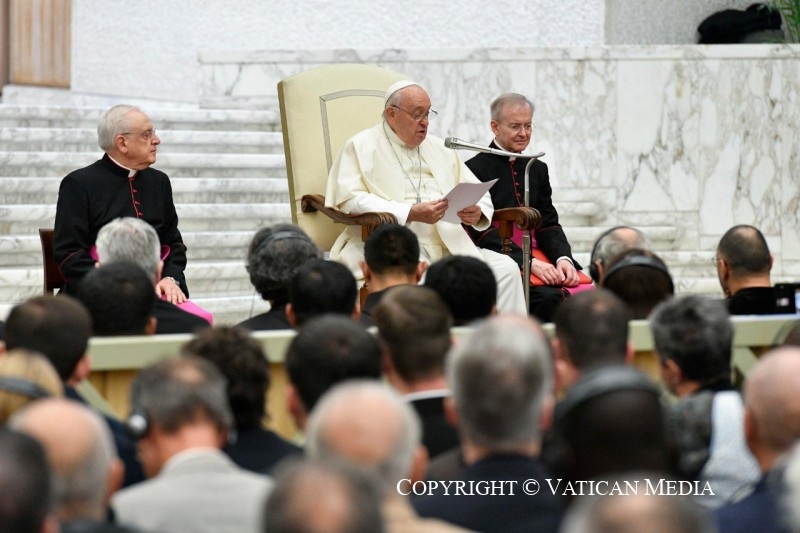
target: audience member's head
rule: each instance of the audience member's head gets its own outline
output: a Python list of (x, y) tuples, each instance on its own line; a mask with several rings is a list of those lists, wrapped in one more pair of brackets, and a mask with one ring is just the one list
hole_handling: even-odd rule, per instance
[(194, 356), (185, 356), (162, 360), (141, 370), (131, 385), (131, 414), (127, 422), (128, 429), (139, 441), (139, 455), (146, 475), (151, 478), (158, 473), (168, 459), (178, 452), (196, 448), (222, 448), (234, 423), (227, 399), (225, 378), (212, 362)]
[(618, 226), (606, 231), (597, 238), (591, 251), (589, 273), (596, 285), (601, 283), (606, 269), (610, 260), (629, 249), (636, 249), (651, 250), (652, 246), (648, 237), (638, 229), (627, 226)]
[(774, 349), (763, 355), (747, 375), (744, 393), (745, 404), (744, 425), (745, 437), (747, 444), (763, 471), (771, 469), (777, 460), (790, 449), (800, 437), (800, 347), (785, 346)]
[(16, 413), (10, 422), (10, 426), (35, 438), (44, 446), (54, 478), (56, 513), (62, 522), (85, 520), (100, 522), (106, 520), (110, 495), (120, 487), (123, 477), (122, 463), (117, 457), (114, 442), (107, 424), (99, 416), (86, 407), (75, 401), (55, 398), (37, 402)]
[(55, 533), (60, 529), (54, 516), (50, 515), (52, 502), (52, 485), (50, 472), (43, 447), (32, 437), (0, 427), (0, 531), (18, 533)]
[(390, 383), (403, 393), (414, 392), (414, 384), (434, 381), (444, 377), (444, 361), (452, 342), (450, 331), (452, 320), (448, 309), (435, 291), (427, 287), (415, 285), (397, 286), (387, 293), (376, 308), (374, 316), (378, 331), (378, 338), (387, 355), (386, 373)]
[(403, 479), (420, 480), (423, 474), (426, 454), (421, 442), (421, 427), (419, 419), (413, 409), (390, 388), (376, 381), (355, 381), (338, 385), (325, 395), (314, 410), (308, 423), (306, 448), (310, 457), (326, 460), (341, 460), (366, 468), (378, 476), (384, 496), (398, 495), (397, 488), (398, 482)]
[(10, 311), (6, 323), (6, 348), (10, 350), (21, 348), (39, 352), (49, 359), (63, 382), (74, 385), (88, 376), (89, 370), (88, 359), (86, 355), (88, 343), (92, 333), (91, 317), (86, 309), (78, 300), (66, 295), (59, 295), (58, 297), (50, 296), (35, 297), (17, 305)]
[(554, 350), (557, 385), (559, 389), (569, 388), (583, 373), (597, 366), (608, 364), (622, 364), (633, 360), (633, 348), (628, 342), (628, 323), (631, 317), (630, 309), (614, 294), (601, 288), (594, 290), (576, 294), (559, 306), (555, 316), (555, 336), (552, 342)]
[[(654, 493), (646, 490), (648, 480), (654, 486), (660, 479), (671, 479), (662, 472), (640, 472), (620, 476), (609, 480), (607, 495), (583, 496), (570, 507), (559, 530), (563, 533), (640, 533), (645, 531), (651, 533), (711, 533), (717, 531), (710, 515), (687, 495), (677, 495)], [(612, 491), (611, 487), (620, 487), (619, 491)]]
[(152, 281), (146, 272), (138, 265), (127, 261), (119, 261), (100, 266), (87, 274), (82, 280), (78, 290), (77, 297), (88, 310), (92, 318), (93, 332), (95, 336), (139, 335), (151, 334), (155, 333), (156, 321), (153, 313), (156, 297)]
[(721, 239), (718, 245), (716, 253), (716, 262), (718, 277), (725, 296), (732, 296), (741, 289), (749, 287), (771, 287), (770, 274), (773, 260), (765, 238), (757, 228), (747, 225), (737, 225), (728, 230)]
[(662, 377), (670, 390), (679, 396), (684, 396), (706, 387), (730, 382), (734, 328), (724, 302), (697, 295), (684, 295), (660, 304), (653, 312), (650, 322), (655, 348), (662, 363)]
[(281, 467), (275, 477), (275, 485), (267, 499), (265, 512), (264, 533), (381, 533), (385, 530), (381, 510), (381, 492), (375, 479), (362, 469), (357, 469), (337, 461), (323, 461), (307, 459), (288, 463)]
[(341, 263), (322, 259), (311, 259), (302, 264), (295, 272), (290, 283), (289, 292), (289, 303), (287, 307), (287, 317), (294, 327), (299, 328), (312, 318), (326, 314), (337, 314), (357, 318), (359, 310), (357, 299), (358, 295), (357, 284), (355, 278), (348, 268)]
[(304, 427), (307, 415), (314, 407), (321, 396), (334, 385), (345, 380), (359, 378), (380, 379), (382, 370), (382, 361), (380, 348), (377, 339), (361, 325), (343, 316), (327, 315), (309, 321), (292, 340), (285, 356), (285, 363), (290, 383), (290, 409), (300, 427)]
[(203, 330), (197, 333), (194, 338), (182, 346), (181, 355), (194, 355), (212, 362), (220, 371), (226, 379), (228, 400), (238, 429), (258, 427), (265, 418), (265, 399), (270, 380), (269, 364), (260, 343), (251, 337), (247, 331), (239, 328), (222, 326)]
[(601, 286), (615, 294), (631, 308), (633, 319), (646, 319), (657, 304), (670, 298), (674, 293), (674, 286), (672, 278), (666, 265), (655, 253), (639, 249), (630, 249), (611, 259), (607, 264)]
[(397, 224), (385, 224), (372, 231), (364, 246), (364, 254), (365, 260), (361, 263), (361, 267), (365, 281), (371, 292), (377, 292), (394, 285), (405, 284), (417, 284), (424, 271), (425, 264), (419, 260), (420, 254), (420, 248), (416, 234), (405, 226)]
[(5, 422), (14, 412), (35, 401), (44, 398), (63, 395), (63, 385), (59, 376), (47, 358), (33, 351), (17, 348), (0, 357), (0, 423)]
[(160, 280), (163, 264), (161, 260), (161, 247), (158, 235), (153, 227), (144, 220), (132, 217), (116, 218), (102, 227), (98, 233), (95, 245), (99, 264), (107, 264), (120, 261), (125, 261), (138, 265), (148, 276), (154, 285)]
[(553, 390), (550, 345), (544, 333), (535, 321), (524, 317), (512, 316), (500, 316), (481, 323), (451, 350), (446, 365), (448, 382), (452, 392), (452, 400), (445, 401), (446, 409), (455, 408), (465, 457), (470, 463), (496, 453), (522, 453), (533, 456), (539, 454), (542, 421), (548, 417), (553, 404)]
[(247, 255), (247, 269), (253, 286), (263, 299), (276, 306), (284, 306), (289, 300), (289, 286), (295, 272), (306, 261), (319, 258), (321, 254), (317, 246), (298, 225), (281, 223), (258, 230), (250, 242)]
[(487, 264), (479, 259), (468, 256), (452, 255), (439, 260), (430, 265), (425, 274), (424, 284), (436, 291), (448, 307), (453, 317), (455, 326), (465, 325), (480, 319), (485, 318), (495, 313), (497, 298), (497, 287), (493, 272)]
[(629, 365), (610, 365), (597, 368), (584, 374), (566, 393), (556, 407), (553, 428), (553, 447), (549, 458), (554, 469), (569, 480), (605, 479), (609, 476), (637, 470), (666, 471), (668, 459), (664, 428), (665, 420), (658, 387), (646, 375)]

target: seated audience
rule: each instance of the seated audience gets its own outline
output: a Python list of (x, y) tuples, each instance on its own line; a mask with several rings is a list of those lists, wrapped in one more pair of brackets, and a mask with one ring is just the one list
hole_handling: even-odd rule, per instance
[(292, 278), (297, 269), (308, 260), (320, 258), (321, 254), (318, 248), (298, 225), (281, 223), (273, 226), (261, 229), (255, 234), (248, 248), (246, 267), (253, 287), (270, 306), (269, 310), (243, 321), (238, 325), (249, 330), (272, 330), (293, 329), (286, 316), (286, 305), (289, 301), (289, 286)]
[(595, 241), (590, 256), (590, 263), (589, 270), (592, 280), (598, 285), (602, 284), (605, 271), (611, 259), (628, 250), (633, 249), (652, 251), (652, 246), (649, 238), (642, 232), (635, 228), (627, 226), (616, 226), (602, 233)]
[[(608, 487), (620, 486), (622, 490), (616, 491), (609, 489), (605, 495), (596, 494), (581, 497), (570, 508), (565, 517), (561, 533), (711, 533), (715, 532), (713, 521), (705, 510), (700, 507), (687, 496), (666, 494), (646, 490), (648, 480), (654, 487), (661, 479), (674, 480), (661, 472), (641, 472), (610, 479)], [(638, 487), (636, 491), (628, 490), (630, 486)]]
[[(85, 307), (78, 300), (66, 295), (59, 295), (58, 297), (48, 296), (35, 297), (13, 307), (7, 319), (7, 333), (6, 348), (11, 349), (23, 348), (41, 353), (51, 362), (63, 384), (65, 397), (89, 405), (78, 390), (81, 383), (89, 377), (91, 370), (91, 362), (87, 354), (88, 343), (91, 335), (91, 318)], [(124, 485), (128, 486), (142, 480), (144, 476), (137, 455), (135, 446), (123, 425), (117, 418), (98, 412), (102, 415), (113, 436), (117, 452), (125, 465)]]
[(382, 375), (382, 360), (381, 351), (376, 338), (361, 325), (343, 316), (335, 315), (317, 317), (301, 328), (291, 342), (285, 355), (285, 365), (289, 380), (287, 387), (288, 407), (298, 428), (305, 429), (307, 417), (321, 396), (334, 385), (345, 380), (361, 378), (379, 380)]
[(8, 420), (11, 415), (25, 406), (40, 399), (52, 396), (63, 396), (63, 385), (56, 370), (47, 358), (36, 352), (22, 348), (17, 348), (4, 354), (0, 353), (0, 425)]
[(661, 302), (671, 298), (674, 294), (674, 286), (672, 278), (666, 265), (655, 253), (639, 249), (630, 249), (610, 260), (605, 271), (601, 287), (610, 291), (616, 295), (631, 308), (633, 319), (647, 319), (653, 308)]
[(479, 483), (516, 482), (517, 490), (500, 495), (495, 492), (470, 495), (444, 494), (440, 491), (414, 499), (414, 505), (420, 516), (438, 518), (462, 527), (484, 532), (513, 533), (553, 532), (557, 530), (562, 514), (560, 498), (544, 488), (532, 499), (522, 488), (528, 479), (543, 480), (551, 476), (539, 457), (542, 440), (542, 426), (549, 417), (554, 403), (550, 348), (546, 335), (536, 322), (526, 317), (507, 315), (491, 319), (479, 325), (450, 352), (446, 366), (453, 397), (446, 401), (446, 407), (457, 420), (466, 467), (454, 479), (470, 487)]
[(443, 400), (450, 395), (444, 372), (445, 359), (452, 344), (450, 330), (452, 319), (446, 306), (432, 289), (416, 285), (406, 285), (395, 288), (384, 297), (375, 311), (378, 339), (384, 352), (384, 374), (387, 380), (415, 410), (422, 421), (423, 435), (422, 440), (431, 458), (458, 446), (459, 442), (455, 429), (446, 421)]
[(244, 328), (214, 327), (197, 333), (195, 338), (182, 346), (180, 354), (198, 356), (213, 363), (226, 379), (228, 400), (235, 420), (235, 440), (227, 442), (224, 452), (240, 467), (259, 473), (267, 473), (284, 458), (302, 453), (301, 448), (287, 441), (262, 425), (266, 419), (266, 396), (270, 380), (269, 364), (260, 343), (253, 339)]
[(453, 255), (444, 258), (430, 265), (425, 274), (424, 285), (435, 290), (450, 310), (455, 326), (467, 325), (477, 320), (485, 318), (497, 312), (497, 286), (492, 271), (484, 262), (472, 257), (467, 256)]
[[(98, 264), (103, 265), (121, 261), (126, 261), (136, 264), (148, 275), (153, 286), (157, 286), (161, 278), (164, 263), (161, 259), (161, 249), (158, 236), (152, 226), (143, 220), (131, 217), (117, 218), (103, 226), (97, 234), (96, 249)], [(209, 327), (209, 322), (200, 316), (186, 311), (194, 305), (187, 301), (177, 305), (157, 296), (154, 302), (153, 315), (157, 319), (155, 334), (191, 333), (200, 328)], [(200, 310), (210, 317), (210, 313)]]
[(650, 378), (632, 366), (624, 365), (605, 365), (583, 374), (566, 393), (556, 406), (545, 456), (558, 477), (570, 482), (589, 480), (606, 480), (612, 477), (641, 470), (664, 472), (669, 467), (660, 390)]
[(0, 426), (0, 531), (12, 533), (59, 533), (59, 522), (52, 511), (53, 485), (44, 449), (36, 440), (28, 436)]
[(408, 501), (413, 483), (422, 480), (426, 459), (425, 450), (421, 443), (421, 430), (419, 420), (413, 410), (391, 389), (376, 381), (352, 381), (337, 385), (322, 398), (312, 413), (307, 432), (306, 451), (310, 457), (326, 461), (340, 461), (372, 473), (378, 479), (386, 530), (392, 532), (417, 533), (455, 533), (465, 531), (437, 520), (421, 519)]
[(381, 489), (377, 480), (366, 472), (338, 462), (305, 459), (300, 461), (291, 461), (276, 472), (275, 485), (266, 502), (264, 528), (263, 533), (383, 533), (385, 529), (381, 512)]
[(44, 446), (55, 482), (55, 511), (61, 523), (61, 533), (126, 533), (134, 530), (108, 523), (108, 502), (112, 494), (121, 487), (123, 476), (123, 466), (116, 454), (112, 437), (108, 428), (101, 418), (86, 407), (74, 401), (65, 399), (48, 399), (34, 403), (14, 415), (10, 422), (10, 426), (35, 438)]
[(154, 313), (156, 295), (152, 288), (152, 283), (143, 269), (132, 262), (122, 261), (101, 266), (84, 276), (77, 292), (77, 297), (91, 314), (94, 336), (147, 335), (155, 334), (157, 322)]
[(745, 382), (744, 435), (748, 447), (759, 464), (761, 476), (752, 493), (740, 501), (725, 505), (716, 511), (720, 533), (757, 531), (761, 533), (768, 533), (786, 531), (785, 515), (779, 501), (780, 483), (779, 463), (800, 438), (800, 347), (782, 347), (773, 350), (762, 356), (749, 373)]
[(631, 316), (630, 309), (614, 294), (604, 288), (575, 295), (555, 312), (555, 335), (552, 341), (557, 391), (567, 390), (585, 372), (602, 365), (632, 363), (634, 354), (632, 345), (628, 340), (628, 323)]
[(366, 287), (369, 291), (361, 309), (360, 322), (367, 326), (374, 325), (374, 311), (381, 299), (391, 287), (409, 284), (414, 285), (418, 284), (427, 264), (419, 260), (420, 254), (419, 244), (416, 235), (407, 227), (396, 224), (387, 224), (378, 227), (370, 235), (364, 245), (364, 261), (360, 263)]
[(719, 281), (727, 301), (728, 310), (733, 315), (762, 314), (774, 314), (780, 312), (778, 308), (778, 296), (772, 286), (770, 275), (773, 259), (764, 236), (757, 228), (747, 225), (738, 225), (728, 230), (721, 239), (716, 250), (716, 264)]
[(212, 363), (196, 357), (186, 356), (166, 359), (141, 370), (134, 380), (131, 389), (132, 413), (128, 420), (129, 429), (138, 439), (138, 449), (148, 480), (117, 492), (112, 498), (112, 508), (118, 523), (166, 533), (181, 533), (260, 532), (262, 528), (263, 503), (272, 484), (271, 479), (239, 468), (222, 451), (234, 422), (227, 400), (225, 379)]
[(731, 363), (734, 328), (723, 302), (698, 295), (686, 295), (663, 303), (654, 310), (650, 320), (655, 350), (660, 358), (664, 383), (679, 399), (669, 407), (670, 432), (679, 474), (688, 479), (711, 483), (715, 494), (698, 499), (698, 503), (707, 507), (716, 508), (735, 499), (757, 482), (759, 475), (758, 466), (746, 446), (743, 427), (743, 403), (740, 393), (733, 388), (731, 381)]
[(292, 278), (289, 288), (289, 302), (286, 307), (286, 313), (289, 323), (295, 328), (300, 328), (311, 318), (330, 313), (348, 316), (355, 320), (359, 318), (358, 292), (355, 277), (342, 263), (321, 259), (310, 259), (298, 268)]

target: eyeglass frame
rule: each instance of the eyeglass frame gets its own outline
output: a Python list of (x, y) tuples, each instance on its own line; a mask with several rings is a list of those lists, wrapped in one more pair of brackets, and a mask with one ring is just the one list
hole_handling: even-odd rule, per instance
[(438, 112), (432, 108), (429, 108), (427, 112), (418, 115), (410, 112), (396, 105), (392, 104), (391, 103), (390, 107), (398, 109), (404, 112), (410, 116), (415, 122), (420, 122), (427, 117), (429, 121), (434, 119), (438, 114)]
[(140, 136), (144, 141), (151, 142), (154, 136), (156, 136), (156, 128), (152, 128), (141, 132), (124, 132), (119, 135), (133, 135), (135, 134)]
[(504, 126), (514, 133), (519, 133), (519, 131), (524, 129), (528, 133), (532, 133), (535, 128), (535, 123), (531, 122), (530, 124), (504, 124), (497, 122)]

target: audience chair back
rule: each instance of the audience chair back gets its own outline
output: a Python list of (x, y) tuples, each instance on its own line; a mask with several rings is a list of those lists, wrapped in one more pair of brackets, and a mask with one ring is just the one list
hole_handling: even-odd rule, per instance
[(53, 240), (54, 232), (54, 228), (39, 228), (39, 235), (42, 249), (43, 267), (43, 291), (45, 295), (50, 295), (64, 287), (65, 281), (59, 269), (54, 257)]
[(339, 223), (363, 225), (365, 229), (364, 236), (376, 225), (390, 221), (384, 217), (356, 220), (335, 210), (322, 209), (329, 169), (345, 142), (355, 134), (380, 122), (387, 87), (406, 76), (390, 70), (364, 64), (337, 64), (313, 68), (279, 81), (278, 92), (286, 163), (289, 181), (292, 221), (300, 226), (322, 250), (328, 251), (343, 228)]

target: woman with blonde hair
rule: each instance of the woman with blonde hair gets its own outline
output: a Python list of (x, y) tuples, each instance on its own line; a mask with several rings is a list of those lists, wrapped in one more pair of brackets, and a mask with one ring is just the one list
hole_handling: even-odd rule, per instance
[(41, 398), (52, 396), (63, 396), (63, 385), (56, 371), (48, 359), (34, 351), (22, 349), (15, 349), (0, 357), (0, 424), (4, 424), (13, 413), (29, 403)]

